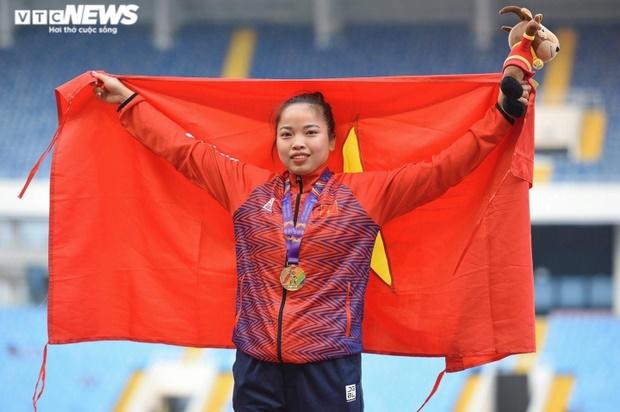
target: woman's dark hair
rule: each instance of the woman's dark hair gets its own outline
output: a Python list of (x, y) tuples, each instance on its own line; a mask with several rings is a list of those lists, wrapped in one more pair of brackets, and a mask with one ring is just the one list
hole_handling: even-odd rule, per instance
[[(328, 136), (330, 140), (335, 139), (335, 122), (331, 107), (329, 103), (325, 99), (321, 92), (315, 91), (317, 92), (306, 92), (295, 95), (291, 97), (282, 103), (277, 110), (274, 119), (274, 127), (277, 137), (277, 128), (283, 112), (288, 106), (298, 103), (306, 103), (315, 106), (319, 108), (327, 125), (328, 131)], [(272, 148), (272, 157), (275, 150), (276, 144), (275, 138)]]

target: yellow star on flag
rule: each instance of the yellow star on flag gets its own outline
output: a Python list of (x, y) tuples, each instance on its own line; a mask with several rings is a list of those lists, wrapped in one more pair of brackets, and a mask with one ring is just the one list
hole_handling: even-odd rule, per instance
[[(350, 128), (343, 146), (343, 172), (348, 173), (358, 173), (363, 171), (359, 147), (358, 139), (354, 128)], [(384, 245), (382, 238), (381, 231), (379, 231), (376, 238), (371, 260), (371, 267), (376, 274), (388, 285), (392, 285), (391, 273)]]

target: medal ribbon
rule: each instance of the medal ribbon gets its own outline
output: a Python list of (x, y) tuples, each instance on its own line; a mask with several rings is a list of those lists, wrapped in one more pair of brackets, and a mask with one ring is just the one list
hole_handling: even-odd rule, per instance
[(306, 199), (303, 206), (302, 212), (294, 226), (293, 218), (290, 181), (288, 171), (285, 177), (284, 197), (282, 203), (282, 210), (284, 231), (287, 253), (287, 264), (298, 265), (299, 261), (299, 253), (301, 241), (303, 235), (312, 210), (317, 201), (319, 196), (332, 174), (332, 173), (327, 167), (317, 181)]

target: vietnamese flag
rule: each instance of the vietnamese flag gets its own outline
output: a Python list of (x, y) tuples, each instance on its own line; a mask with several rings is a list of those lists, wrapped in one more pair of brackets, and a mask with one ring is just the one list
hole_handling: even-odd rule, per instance
[[(204, 347), (230, 347), (234, 321), (236, 276), (232, 218), (220, 204), (131, 136), (121, 125), (115, 106), (96, 100), (91, 88), (94, 78), (87, 72), (56, 88), (59, 128), (49, 148), (55, 145), (51, 171), (49, 267), (50, 277), (48, 323), (50, 345), (93, 340), (130, 340)], [(457, 371), (519, 353), (535, 351), (533, 285), (528, 192), (533, 178), (533, 102), (527, 114), (476, 169), (443, 195), (382, 226), (375, 247), (366, 296), (363, 329), (363, 350), (374, 353), (445, 357), (447, 371)], [(386, 170), (428, 159), (464, 133), (496, 101), (499, 74), (356, 78), (301, 80), (231, 80), (227, 79), (131, 76), (118, 76), (128, 86), (180, 126), (241, 161), (278, 172), (283, 170), (277, 155), (272, 158), (274, 131), (270, 121), (277, 105), (298, 92), (320, 90), (332, 105), (337, 125), (336, 150), (331, 154), (329, 167), (334, 172)]]

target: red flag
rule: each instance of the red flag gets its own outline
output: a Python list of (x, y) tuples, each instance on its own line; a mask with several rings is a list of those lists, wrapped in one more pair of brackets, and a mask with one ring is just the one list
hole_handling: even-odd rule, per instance
[[(50, 275), (48, 327), (50, 344), (109, 339), (123, 339), (206, 347), (232, 347), (236, 289), (233, 227), (230, 214), (208, 193), (177, 172), (172, 165), (133, 138), (121, 124), (115, 107), (96, 100), (89, 85), (95, 81), (87, 72), (56, 89), (59, 121), (51, 172), (49, 267)], [(380, 245), (376, 245), (365, 300), (362, 346), (365, 352), (445, 357), (448, 371), (462, 370), (513, 354), (535, 351), (532, 272), (528, 192), (532, 179), (534, 110), (532, 106), (527, 114), (473, 172), (439, 197), (381, 226)], [(130, 76), (120, 76), (121, 80), (162, 113), (197, 138), (204, 139), (238, 160), (275, 172), (283, 171), (277, 156), (272, 157), (273, 127), (270, 122), (277, 105), (299, 91), (320, 90), (332, 105), (337, 125), (337, 149), (330, 155), (329, 166), (333, 172), (386, 170), (428, 159), (455, 141), (495, 103), (499, 74), (478, 75), (290, 80), (241, 80)]]

